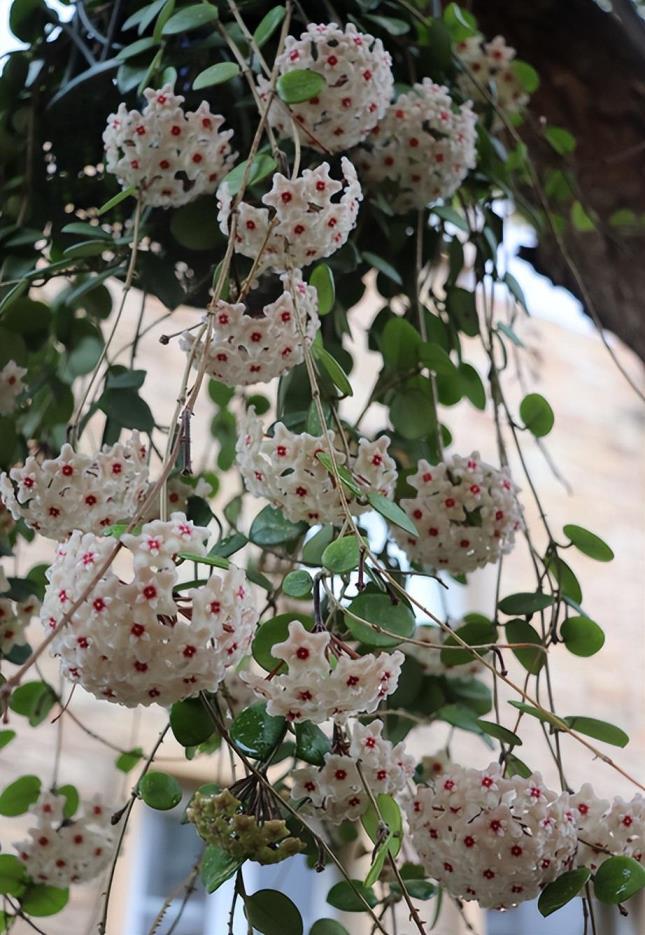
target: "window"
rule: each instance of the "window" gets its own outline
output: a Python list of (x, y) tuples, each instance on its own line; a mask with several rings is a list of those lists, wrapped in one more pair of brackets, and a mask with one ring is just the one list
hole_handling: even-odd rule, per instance
[[(170, 928), (181, 907), (185, 894), (183, 883), (202, 850), (202, 844), (191, 824), (181, 824), (183, 808), (167, 813), (146, 809), (143, 813), (136, 840), (132, 842), (135, 851), (124, 930), (129, 935), (147, 935), (165, 900), (173, 893), (173, 898), (164, 915), (164, 921), (156, 931), (162, 935)], [(331, 867), (316, 875), (306, 868), (305, 857), (297, 856), (276, 865), (264, 867), (249, 861), (244, 868), (245, 888), (250, 893), (265, 888), (277, 889), (289, 896), (297, 905), (303, 918), (305, 932), (319, 917), (334, 917), (334, 911), (326, 902), (326, 895), (336, 878)], [(235, 882), (231, 879), (212, 895), (207, 894), (200, 882), (188, 900), (172, 935), (215, 935), (226, 930)], [(247, 935), (248, 930), (241, 903), (237, 904), (234, 929), (235, 935)]]

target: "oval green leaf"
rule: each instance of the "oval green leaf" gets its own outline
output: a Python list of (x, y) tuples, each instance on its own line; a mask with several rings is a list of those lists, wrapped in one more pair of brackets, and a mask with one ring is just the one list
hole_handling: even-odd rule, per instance
[(235, 719), (230, 729), (230, 735), (236, 745), (245, 755), (257, 759), (264, 759), (274, 750), (281, 741), (285, 732), (285, 718), (268, 715), (264, 701), (252, 705), (241, 712)]
[(500, 601), (498, 605), (500, 611), (508, 615), (516, 615), (520, 614), (529, 616), (535, 613), (545, 609), (553, 604), (554, 598), (550, 595), (539, 592), (518, 592), (518, 593), (510, 595)]
[(333, 309), (335, 302), (335, 286), (333, 274), (330, 268), (327, 264), (321, 263), (314, 268), (309, 279), (309, 284), (315, 288), (317, 293), (318, 311), (321, 316), (327, 315)]
[(230, 80), (240, 74), (240, 68), (235, 62), (221, 62), (207, 68), (198, 75), (193, 83), (193, 90), (199, 90), (224, 83)]
[(601, 627), (592, 620), (582, 616), (570, 617), (561, 624), (560, 635), (567, 649), (575, 655), (586, 657), (594, 655), (601, 649), (605, 641), (605, 636)]
[(610, 723), (597, 719), (584, 716), (569, 716), (564, 718), (564, 720), (572, 730), (618, 747), (625, 747), (629, 742), (629, 736), (620, 728)]
[(199, 698), (189, 698), (172, 705), (170, 713), (170, 723), (173, 734), (179, 743), (184, 747), (197, 746), (210, 738), (214, 731), (214, 727), (208, 712)]
[(310, 596), (313, 588), (313, 580), (310, 574), (304, 570), (297, 570), (289, 573), (284, 579), (282, 587), (283, 593), (291, 597), (300, 599), (305, 598)]
[(276, 890), (264, 889), (246, 897), (244, 901), (245, 913), (250, 924), (256, 930), (264, 935), (303, 935), (303, 922), (299, 911), (295, 904), (284, 894)]
[(322, 555), (322, 562), (325, 567), (334, 573), (339, 574), (350, 572), (358, 566), (360, 555), (360, 548), (358, 538), (354, 535), (339, 538), (326, 547)]
[(0, 814), (9, 817), (14, 817), (25, 813), (38, 798), (41, 790), (41, 779), (34, 775), (26, 775), (9, 784), (0, 795)]
[(537, 632), (526, 620), (518, 618), (509, 621), (505, 627), (506, 635), (508, 643), (532, 643), (541, 648), (537, 649), (523, 648), (512, 649), (513, 653), (520, 663), (530, 674), (537, 675), (546, 661), (546, 654), (542, 648), (542, 640)]
[(165, 24), (162, 31), (163, 35), (174, 35), (190, 31), (216, 21), (218, 18), (218, 10), (208, 2), (201, 2), (181, 9), (170, 17)]
[(590, 870), (584, 866), (574, 870), (566, 872), (545, 887), (538, 900), (538, 908), (542, 916), (546, 917), (561, 908), (576, 897), (589, 878)]
[(295, 104), (307, 101), (319, 94), (327, 84), (323, 75), (310, 69), (295, 69), (280, 76), (276, 84), (276, 90), (281, 100), (288, 104)]
[(525, 396), (520, 405), (520, 416), (526, 428), (536, 437), (542, 437), (547, 435), (553, 427), (554, 423), (554, 414), (552, 408), (545, 398), (539, 394), (533, 393)]
[[(415, 618), (409, 606), (401, 601), (395, 604), (387, 594), (365, 591), (354, 598), (349, 605), (345, 617), (345, 623), (354, 638), (368, 646), (387, 648), (398, 645), (402, 639), (413, 636), (415, 628)], [(352, 614), (361, 618), (362, 622), (353, 618)]]
[(598, 561), (608, 562), (614, 559), (614, 551), (598, 536), (583, 527), (572, 524), (567, 524), (563, 529), (564, 532), (575, 547), (589, 557)]
[(365, 903), (372, 908), (377, 904), (377, 897), (372, 889), (363, 885), (358, 879), (350, 881), (342, 881), (332, 886), (327, 895), (327, 902), (335, 908), (348, 912), (365, 912)]
[(143, 776), (138, 785), (138, 792), (144, 802), (152, 808), (159, 810), (170, 810), (179, 804), (182, 798), (182, 788), (174, 777), (158, 772), (152, 771)]
[(645, 887), (645, 868), (633, 858), (622, 856), (613, 856), (602, 863), (595, 874), (594, 883), (594, 892), (599, 901), (608, 904), (614, 905), (624, 902)]

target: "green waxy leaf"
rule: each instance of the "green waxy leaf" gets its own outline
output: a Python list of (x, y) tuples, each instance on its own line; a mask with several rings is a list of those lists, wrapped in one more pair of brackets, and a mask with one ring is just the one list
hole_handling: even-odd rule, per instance
[(254, 32), (253, 37), (255, 45), (260, 49), (268, 41), (282, 23), (286, 13), (285, 6), (279, 5), (270, 10), (263, 18)]
[[(413, 636), (415, 628), (415, 618), (409, 606), (401, 601), (393, 603), (389, 595), (365, 591), (352, 600), (345, 615), (345, 623), (354, 638), (368, 646), (386, 648), (398, 645), (402, 639)], [(352, 614), (360, 617), (363, 622), (355, 619)]]
[(633, 858), (624, 856), (612, 856), (603, 862), (598, 869), (594, 878), (594, 892), (597, 899), (605, 904), (616, 905), (626, 901), (640, 891), (645, 885), (645, 868)]
[(0, 894), (14, 896), (20, 896), (26, 887), (28, 877), (25, 865), (15, 855), (4, 854), (0, 854)]
[(66, 784), (56, 788), (56, 794), (63, 796), (65, 800), (65, 804), (63, 808), (63, 815), (66, 820), (72, 818), (78, 809), (80, 802), (80, 798), (79, 793), (76, 787), (70, 784)]
[(197, 746), (210, 738), (214, 731), (213, 723), (207, 709), (199, 698), (189, 698), (172, 705), (170, 713), (170, 723), (173, 734), (179, 743), (185, 747)]
[(334, 357), (319, 344), (315, 343), (311, 346), (316, 359), (326, 372), (331, 380), (343, 396), (353, 396), (353, 391), (350, 382), (342, 367)]
[(373, 508), (389, 521), (403, 529), (412, 535), (417, 536), (418, 530), (413, 522), (401, 507), (393, 501), (381, 494), (375, 491), (370, 491), (367, 496), (368, 501)]
[(309, 284), (315, 288), (317, 293), (318, 307), (318, 311), (321, 316), (327, 315), (333, 309), (335, 302), (335, 286), (333, 274), (330, 268), (327, 264), (321, 263), (314, 267), (309, 280)]
[(574, 870), (566, 872), (546, 886), (540, 895), (538, 902), (538, 908), (542, 916), (546, 917), (560, 909), (578, 895), (590, 876), (590, 870), (584, 866)]
[(278, 79), (276, 86), (277, 93), (281, 100), (287, 104), (298, 104), (309, 100), (319, 94), (326, 85), (325, 77), (318, 72), (310, 69), (296, 69), (282, 74)]
[(573, 151), (576, 146), (576, 140), (574, 135), (564, 128), (555, 126), (547, 126), (544, 131), (544, 136), (555, 151), (560, 155), (564, 155)]
[(542, 640), (537, 632), (526, 620), (518, 618), (509, 621), (505, 627), (506, 635), (508, 643), (533, 643), (540, 648), (533, 650), (529, 648), (514, 648), (512, 652), (524, 668), (533, 675), (537, 675), (546, 661), (546, 654), (543, 650)]
[(253, 520), (249, 533), (249, 540), (259, 546), (272, 546), (279, 545), (294, 541), (302, 536), (308, 527), (305, 523), (292, 523), (285, 518), (281, 511), (274, 507), (268, 505)]
[(332, 886), (327, 895), (327, 902), (335, 908), (348, 912), (365, 912), (365, 902), (372, 908), (377, 904), (377, 898), (374, 892), (370, 887), (366, 887), (361, 881), (355, 880), (349, 882), (344, 880)]
[(249, 896), (245, 897), (244, 903), (245, 913), (250, 925), (263, 935), (283, 935), (287, 932), (291, 935), (303, 935), (303, 922), (299, 911), (294, 903), (284, 894), (276, 890), (265, 889), (260, 890)]
[(317, 766), (323, 766), (325, 754), (330, 753), (331, 745), (329, 739), (318, 726), (309, 721), (303, 721), (295, 725), (296, 742), (295, 757)]
[(139, 762), (144, 758), (144, 751), (140, 748), (134, 748), (136, 749), (120, 754), (115, 763), (117, 769), (125, 773), (129, 772)]
[(35, 775), (26, 775), (9, 784), (0, 795), (0, 815), (11, 817), (24, 814), (39, 797), (41, 789), (41, 780)]
[(625, 747), (629, 742), (629, 736), (621, 729), (614, 725), (604, 721), (584, 716), (569, 716), (564, 718), (564, 720), (572, 730), (586, 735), (598, 740), (620, 747)]
[(614, 559), (614, 553), (610, 547), (598, 536), (583, 527), (572, 524), (564, 525), (563, 531), (573, 545), (580, 551), (589, 557), (598, 561), (608, 562)]
[[(489, 620), (473, 621), (464, 624), (455, 630), (456, 637), (450, 634), (445, 638), (440, 655), (441, 662), (444, 666), (451, 667), (472, 663), (475, 658), (474, 653), (461, 647), (461, 640), (472, 646), (479, 646), (497, 642), (497, 629)], [(476, 653), (480, 656), (486, 655), (490, 650), (486, 649), (477, 649)]]
[(419, 333), (410, 322), (400, 317), (394, 317), (388, 321), (384, 328), (379, 341), (384, 362), (388, 368), (398, 371), (412, 370), (417, 362), (421, 340)]
[(522, 745), (522, 740), (513, 732), (495, 722), (477, 719), (477, 723), (484, 733), (499, 740), (504, 743), (513, 746), (517, 746)]
[(202, 2), (181, 9), (170, 17), (165, 24), (162, 31), (163, 35), (174, 35), (184, 33), (204, 26), (214, 22), (218, 19), (218, 10), (208, 2)]
[(604, 631), (591, 619), (581, 616), (570, 617), (561, 624), (560, 635), (567, 649), (575, 655), (586, 657), (593, 655), (601, 649), (605, 641)]
[(542, 437), (548, 434), (554, 426), (554, 414), (552, 409), (546, 399), (539, 394), (532, 393), (525, 396), (520, 405), (520, 416), (526, 428), (536, 437)]
[(133, 185), (124, 189), (106, 202), (100, 207), (97, 213), (99, 217), (106, 213), (126, 199), (130, 197), (136, 196), (136, 189)]
[(6, 730), (0, 730), (0, 749), (6, 746), (15, 738), (16, 734), (15, 730), (8, 729)]
[[(247, 181), (247, 188), (261, 181), (276, 170), (277, 164), (272, 157), (263, 153), (259, 153), (254, 159), (248, 172)], [(226, 184), (231, 195), (235, 195), (240, 192), (246, 171), (247, 159), (234, 167), (223, 179), (222, 184)]]
[(298, 570), (289, 573), (284, 579), (282, 589), (284, 594), (291, 597), (298, 598), (305, 598), (310, 596), (313, 588), (313, 580), (310, 574), (304, 570)]
[(550, 595), (539, 592), (519, 592), (502, 599), (499, 603), (499, 610), (505, 614), (510, 615), (531, 615), (545, 609), (553, 604), (554, 598)]
[(232, 858), (220, 849), (214, 846), (208, 846), (203, 855), (200, 873), (201, 879), (207, 892), (212, 894), (235, 873), (243, 863)]
[(204, 70), (198, 75), (193, 83), (193, 90), (199, 90), (224, 83), (239, 75), (241, 70), (235, 62), (220, 62)]
[(57, 699), (56, 694), (50, 685), (39, 681), (25, 683), (16, 688), (10, 698), (9, 707), (16, 713), (28, 718), (29, 724), (33, 727), (37, 726), (44, 721)]
[(324, 918), (316, 921), (311, 928), (308, 935), (349, 935), (348, 930), (336, 920)]
[(21, 905), (22, 910), (26, 915), (41, 917), (54, 915), (58, 913), (68, 904), (70, 890), (42, 884), (33, 884), (27, 889), (22, 898)]
[(267, 714), (265, 702), (260, 702), (245, 709), (237, 716), (230, 729), (230, 734), (237, 747), (247, 756), (257, 759), (264, 759), (276, 748), (283, 738), (285, 731), (285, 719)]
[(334, 573), (340, 574), (350, 572), (359, 565), (360, 549), (358, 538), (354, 535), (339, 538), (326, 547), (322, 555), (322, 562), (325, 567)]
[(152, 808), (165, 811), (174, 808), (182, 801), (182, 788), (174, 777), (155, 771), (150, 771), (143, 776), (138, 785), (138, 792), (144, 802)]

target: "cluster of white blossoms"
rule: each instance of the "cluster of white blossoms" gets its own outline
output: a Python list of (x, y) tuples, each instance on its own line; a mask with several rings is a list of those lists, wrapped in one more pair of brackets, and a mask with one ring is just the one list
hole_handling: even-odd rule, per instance
[[(317, 291), (303, 281), (300, 270), (282, 273), (280, 279), (283, 290), (277, 299), (269, 304), (260, 305), (252, 291), (246, 302), (229, 303), (222, 300), (217, 301), (211, 314), (213, 319), (212, 332), (206, 351), (206, 372), (230, 387), (271, 381), (304, 361), (304, 347), (311, 345), (319, 328)], [(180, 345), (189, 352), (196, 341), (190, 332), (184, 332)], [(193, 358), (193, 364), (197, 369), (202, 357), (197, 352)]]
[(10, 585), (3, 568), (0, 568), (0, 655), (6, 655), (11, 652), (12, 648), (24, 643), (24, 632), (31, 619), (39, 612), (40, 603), (36, 597), (30, 597), (22, 601), (14, 601), (7, 597), (1, 596), (10, 591)]
[(116, 114), (110, 114), (103, 136), (107, 170), (116, 175), (123, 188), (133, 186), (138, 190), (142, 203), (147, 206), (178, 207), (204, 194), (212, 193), (233, 165), (236, 154), (232, 152), (229, 141), (233, 134), (233, 130), (223, 131), (224, 117), (212, 113), (208, 104), (203, 101), (195, 112), (185, 112), (182, 108), (183, 96), (174, 94), (172, 85), (166, 85), (160, 91), (149, 88), (143, 92), (148, 102), (141, 113), (136, 110), (128, 111), (125, 104), (121, 103)]
[[(241, 422), (236, 447), (237, 464), (249, 492), (255, 496), (265, 498), (281, 510), (291, 522), (303, 521), (310, 524), (342, 522), (344, 515), (343, 504), (333, 477), (317, 457), (317, 453), (326, 453), (333, 443), (336, 463), (348, 467), (360, 488), (364, 487), (366, 496), (372, 489), (388, 497), (393, 496), (397, 475), (395, 462), (388, 454), (389, 439), (383, 436), (372, 442), (360, 438), (356, 455), (349, 464), (345, 453), (337, 447), (333, 432), (329, 431), (327, 437), (292, 433), (281, 423), (274, 424), (273, 436), (265, 436), (262, 424), (251, 406)], [(360, 502), (345, 489), (345, 499), (353, 516), (371, 509), (368, 502)]]
[[(458, 43), (456, 47), (457, 54), (477, 81), (492, 97), (499, 106), (510, 114), (517, 113), (523, 110), (528, 102), (529, 98), (512, 66), (516, 53), (515, 49), (507, 45), (505, 39), (499, 35), (489, 42), (485, 42), (483, 36), (475, 35)], [(479, 102), (486, 102), (486, 96), (466, 72), (458, 77), (458, 85), (463, 94)]]
[(422, 83), (415, 84), (411, 91), (401, 94), (389, 108), (384, 118), (371, 133), (369, 144), (358, 151), (357, 164), (368, 185), (388, 191), (388, 184), (392, 185), (392, 194), (388, 199), (396, 213), (403, 213), (451, 197), (476, 163), (476, 119), (470, 100), (459, 106), (454, 104), (447, 88), (425, 78)]
[(241, 672), (241, 677), (258, 696), (266, 700), (268, 714), (284, 716), (291, 723), (306, 720), (319, 723), (331, 718), (342, 719), (364, 713), (372, 713), (384, 699), (395, 691), (404, 657), (401, 652), (370, 654), (356, 656), (336, 651), (336, 645), (330, 632), (308, 632), (299, 621), (290, 621), (288, 640), (273, 646), (272, 655), (288, 664), (288, 672), (282, 669), (266, 678), (253, 672)]
[(590, 784), (584, 784), (571, 800), (577, 811), (578, 838), (577, 866), (586, 866), (595, 872), (600, 864), (610, 855), (628, 856), (642, 863), (645, 858), (645, 797), (638, 793), (628, 803), (618, 796), (611, 802), (597, 798)]
[(416, 795), (406, 807), (413, 845), (428, 875), (445, 887), (452, 896), (468, 900), (477, 900), (482, 908), (508, 908), (520, 902), (535, 898), (543, 886), (571, 867), (577, 844), (576, 813), (568, 793), (557, 794), (545, 787), (540, 776), (504, 778), (499, 764), (492, 764), (484, 771), (453, 766), (438, 776), (431, 786), (418, 788)]
[[(385, 794), (393, 795), (402, 793), (414, 772), (415, 760), (405, 752), (405, 745), (401, 742), (395, 746), (382, 737), (383, 723), (375, 720), (368, 727), (356, 722), (353, 727), (348, 755), (329, 753), (325, 755), (323, 768), (318, 769), (312, 766), (296, 770), (292, 774), (294, 782), (291, 792), (292, 800), (308, 799), (302, 810), (323, 818), (333, 824), (339, 824), (345, 820), (354, 820), (364, 813), (371, 803), (365, 788), (366, 784), (372, 795)], [(361, 777), (357, 764), (365, 780), (365, 785)]]
[[(441, 658), (441, 650), (449, 634), (437, 626), (425, 625), (418, 625), (413, 636), (415, 641), (424, 643), (424, 646), (406, 642), (403, 647), (405, 654), (414, 658), (420, 663), (426, 674), (434, 676), (457, 677), (463, 677), (467, 675), (474, 675), (482, 671), (483, 665), (476, 659), (466, 663), (454, 666), (445, 666)], [(454, 624), (453, 628), (457, 629), (464, 622), (460, 621)]]
[(29, 839), (14, 844), (20, 859), (25, 865), (30, 877), (37, 883), (63, 887), (92, 880), (107, 866), (111, 857), (115, 841), (115, 834), (110, 821), (111, 811), (98, 797), (82, 804), (82, 814), (70, 820), (65, 819), (63, 810), (67, 800), (63, 795), (45, 792), (40, 797), (31, 813), (36, 824), (28, 829)]
[[(288, 35), (282, 52), (276, 59), (277, 74), (283, 75), (293, 70), (307, 69), (322, 75), (326, 83), (322, 90), (304, 103), (287, 106), (274, 97), (268, 114), (269, 122), (283, 137), (293, 132), (289, 112), (299, 130), (302, 143), (320, 151), (335, 153), (349, 149), (362, 142), (383, 116), (392, 95), (394, 82), (391, 66), (391, 58), (380, 40), (360, 32), (350, 22), (343, 31), (336, 23), (320, 24), (311, 23), (298, 39)], [(264, 102), (270, 99), (270, 81), (259, 78), (260, 97)]]
[(407, 480), (418, 492), (415, 498), (402, 500), (401, 505), (415, 524), (419, 534), (417, 538), (397, 529), (393, 530), (395, 538), (411, 559), (427, 567), (447, 570), (455, 574), (470, 572), (489, 563), (496, 563), (502, 554), (510, 552), (513, 546), (515, 533), (521, 526), (522, 514), (517, 498), (517, 490), (506, 468), (498, 469), (481, 461), (478, 451), (466, 458), (455, 455), (434, 466), (423, 460), (419, 461), (416, 473)]
[(22, 467), (15, 467), (0, 476), (0, 494), (15, 519), (22, 518), (27, 525), (47, 538), (62, 540), (74, 530), (99, 533), (111, 525), (133, 517), (146, 493), (148, 482), (146, 450), (137, 433), (133, 433), (127, 442), (104, 447), (98, 453), (91, 455), (75, 452), (69, 444), (64, 444), (57, 458), (41, 461), (30, 455)]
[[(126, 583), (110, 569), (103, 575), (67, 625), (60, 628), (52, 643), (52, 653), (59, 656), (63, 674), (96, 696), (127, 706), (157, 704), (168, 705), (204, 690), (215, 691), (229, 669), (247, 653), (257, 622), (257, 613), (244, 571), (234, 567), (211, 575), (203, 586), (174, 593), (179, 577), (175, 560), (180, 553), (205, 556), (208, 529), (194, 526), (182, 513), (173, 513), (169, 522), (157, 520), (144, 525), (139, 535), (123, 534), (121, 544), (129, 551), (133, 569), (132, 581)], [(56, 628), (96, 575), (97, 570), (114, 547), (114, 540), (76, 532), (57, 549), (57, 557), (47, 573), (49, 581), (40, 617), (46, 628)]]
[[(290, 179), (280, 173), (274, 173), (272, 188), (261, 199), (265, 207), (257, 207), (242, 201), (238, 206), (234, 242), (236, 252), (258, 261), (258, 272), (270, 268), (278, 272), (306, 266), (335, 252), (343, 246), (355, 225), (362, 193), (353, 164), (344, 156), (341, 161), (343, 182), (329, 176), (330, 166), (326, 161), (313, 169), (305, 169), (300, 176)], [(224, 183), (218, 192), (220, 228), (226, 236), (230, 235), (233, 201), (228, 185)], [(341, 192), (340, 199), (333, 200)]]
[(0, 416), (10, 415), (15, 411), (17, 398), (25, 387), (22, 379), (28, 371), (19, 365), (14, 361), (10, 359), (0, 371)]

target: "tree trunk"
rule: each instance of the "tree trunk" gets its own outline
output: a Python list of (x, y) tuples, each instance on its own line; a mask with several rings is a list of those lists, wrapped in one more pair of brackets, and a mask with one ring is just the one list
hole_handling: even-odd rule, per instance
[[(563, 238), (592, 298), (600, 320), (645, 361), (645, 263), (643, 259), (645, 233), (645, 26), (628, 0), (614, 0), (612, 14), (606, 13), (592, 0), (533, 0), (529, 3), (510, 3), (506, 0), (476, 0), (471, 6), (487, 39), (501, 33), (516, 50), (519, 57), (531, 63), (539, 72), (541, 83), (530, 104), (530, 116), (520, 131), (527, 142), (543, 181), (549, 170), (563, 166), (562, 160), (539, 135), (541, 123), (564, 127), (575, 135), (577, 147), (569, 159), (573, 170), (574, 192), (567, 202), (551, 203), (554, 210), (568, 216), (572, 202), (578, 199), (597, 224), (594, 231), (576, 231), (568, 218)], [(524, 254), (537, 270), (582, 299), (578, 286), (553, 238), (549, 237)], [(611, 223), (612, 214), (626, 209), (634, 213), (633, 224)]]

